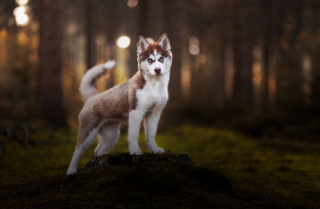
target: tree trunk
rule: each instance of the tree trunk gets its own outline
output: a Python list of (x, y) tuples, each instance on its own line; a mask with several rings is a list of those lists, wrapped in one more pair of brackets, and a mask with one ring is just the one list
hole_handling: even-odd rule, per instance
[(47, 0), (45, 1), (40, 1), (41, 14), (40, 21), (40, 35), (39, 58), (39, 71), (38, 84), (40, 107), (43, 118), (59, 126), (67, 126), (66, 117), (63, 105), (61, 77), (62, 67), (62, 36), (63, 38), (62, 29), (62, 0)]
[(264, 12), (265, 10), (264, 21), (264, 38), (263, 59), (263, 72), (262, 91), (262, 95), (261, 99), (262, 103), (262, 107), (264, 110), (268, 110), (269, 104), (269, 87), (268, 83), (269, 75), (269, 67), (270, 59), (269, 61), (270, 53), (271, 40), (272, 32), (272, 16), (273, 0), (264, 0), (263, 6)]
[[(148, 28), (148, 19), (147, 15), (148, 7), (148, 3), (150, 3), (149, 1), (145, 0), (140, 0), (138, 4), (138, 9), (139, 13), (138, 16), (139, 26), (139, 30), (140, 34), (138, 35), (147, 36)], [(138, 41), (137, 39), (136, 42)]]
[[(320, 61), (319, 56), (320, 58), (320, 52), (319, 48), (313, 52), (313, 57), (312, 64), (313, 62), (312, 73), (312, 78), (311, 89), (312, 87), (311, 94), (312, 103), (313, 105), (315, 111), (316, 109), (318, 116), (320, 113), (319, 107), (320, 105)], [(320, 3), (318, 0), (314, 0), (312, 14), (313, 12), (313, 23), (314, 21), (313, 28), (313, 32), (315, 36), (319, 33), (320, 29)]]
[(131, 77), (138, 71), (137, 56), (137, 44), (139, 35), (143, 35), (144, 34), (139, 34), (139, 13), (141, 13), (139, 10), (139, 6), (137, 6), (133, 8), (129, 8), (129, 25), (128, 23), (129, 30), (129, 34), (131, 39), (131, 43), (129, 47), (129, 77)]
[[(277, 85), (276, 99), (277, 107), (283, 109), (294, 108), (303, 105), (303, 101), (304, 95), (303, 96), (302, 86), (301, 59), (301, 52), (299, 48), (299, 35), (301, 31), (302, 27), (302, 23), (303, 1), (294, 1), (282, 0), (280, 5), (279, 26), (279, 51), (280, 53), (276, 79), (277, 79)], [(282, 25), (288, 19), (290, 16), (292, 24), (294, 30), (290, 30)]]
[(170, 78), (171, 82), (169, 84), (170, 92), (172, 96), (171, 98), (180, 98), (181, 94), (181, 51), (182, 43), (181, 39), (182, 35), (181, 33), (183, 22), (182, 24), (182, 19), (185, 12), (185, 6), (183, 1), (181, 0), (170, 1), (166, 0), (166, 8), (164, 12), (167, 14), (165, 19), (168, 26), (166, 29), (169, 37), (172, 50), (173, 57), (173, 61), (171, 69), (171, 76)]
[[(111, 59), (115, 59), (116, 54), (115, 53), (115, 47), (116, 39), (115, 28), (117, 28), (118, 21), (116, 12), (118, 8), (118, 3), (120, 2), (116, 1), (108, 0), (109, 1), (105, 1), (105, 10), (104, 17), (106, 20), (104, 29), (105, 27), (106, 41), (106, 46), (107, 44), (106, 50), (107, 56), (107, 60)], [(108, 72), (109, 76), (107, 80), (106, 88), (108, 89), (113, 87), (115, 83), (114, 78), (115, 70), (113, 69)]]
[(248, 11), (245, 11), (248, 1), (236, 1), (235, 4), (235, 20), (234, 18), (235, 26), (234, 54), (235, 71), (234, 76), (234, 96), (235, 102), (241, 106), (248, 106), (252, 105), (253, 101), (252, 71), (252, 64), (253, 60), (252, 53), (252, 34), (249, 29), (250, 29), (250, 24), (248, 24), (248, 20), (252, 18)]
[(85, 0), (85, 24), (86, 42), (86, 56), (87, 70), (91, 68), (93, 64), (92, 61), (92, 43), (91, 45), (92, 39), (92, 30), (91, 23), (92, 25), (91, 16), (91, 11), (92, 9), (91, 0)]

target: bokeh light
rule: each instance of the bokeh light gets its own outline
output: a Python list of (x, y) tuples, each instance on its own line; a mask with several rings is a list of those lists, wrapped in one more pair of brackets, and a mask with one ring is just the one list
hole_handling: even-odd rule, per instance
[(13, 12), (13, 13), (15, 16), (25, 14), (26, 12), (26, 7), (24, 6), (18, 6), (20, 7), (16, 7)]
[(127, 4), (129, 8), (130, 6), (132, 8), (137, 6), (138, 4), (138, 0), (128, 0)]
[(154, 40), (151, 38), (147, 38), (145, 39), (149, 42), (147, 43), (154, 43)]
[(117, 46), (121, 48), (127, 48), (130, 44), (130, 38), (126, 36), (121, 36), (117, 41)]
[(189, 44), (191, 45), (195, 45), (199, 46), (200, 41), (199, 40), (197, 37), (192, 37), (190, 38), (189, 39)]
[(189, 46), (189, 50), (190, 54), (194, 55), (198, 55), (200, 53), (200, 49), (198, 45), (193, 44)]
[(13, 13), (15, 16), (16, 22), (18, 26), (23, 26), (27, 25), (29, 21), (29, 17), (26, 13), (29, 8), (27, 7), (29, 6), (19, 6), (14, 9)]
[(77, 24), (73, 23), (72, 23), (68, 25), (67, 30), (67, 34), (71, 35), (75, 34), (78, 29), (78, 28)]
[(199, 49), (200, 42), (198, 38), (196, 37), (193, 37), (189, 38), (189, 45), (190, 43), (189, 50), (190, 54), (194, 55), (198, 55), (200, 52), (200, 47)]
[(30, 1), (28, 0), (16, 0), (16, 3), (21, 6), (24, 5), (25, 5)]
[(24, 26), (28, 24), (29, 19), (28, 15), (24, 14), (18, 14), (20, 15), (16, 15), (16, 19), (17, 25), (22, 26)]

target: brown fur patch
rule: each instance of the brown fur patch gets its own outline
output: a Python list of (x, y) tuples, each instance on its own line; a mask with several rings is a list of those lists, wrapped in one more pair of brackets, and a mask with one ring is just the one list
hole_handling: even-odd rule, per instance
[(104, 120), (117, 121), (121, 121), (126, 120), (129, 110), (128, 88), (129, 81), (127, 81), (110, 89), (106, 91), (93, 96), (85, 104), (79, 116), (80, 129), (79, 134), (79, 138), (78, 145), (84, 142), (87, 137), (91, 131), (95, 128), (97, 128), (100, 123)]
[(80, 112), (79, 119), (79, 126), (80, 124), (79, 132), (79, 137), (77, 147), (84, 142), (87, 137), (91, 131), (95, 128), (97, 128), (101, 120), (102, 119), (98, 117), (100, 116), (93, 115), (89, 116), (90, 113), (85, 114), (81, 114)]
[(80, 129), (79, 134), (79, 138), (78, 145), (84, 142), (89, 134), (93, 129), (98, 127), (100, 123), (104, 120), (115, 121), (119, 121), (119, 122), (127, 120), (128, 115), (130, 110), (134, 110), (137, 106), (137, 102), (136, 91), (143, 88), (146, 82), (141, 72), (139, 70), (131, 79), (104, 92), (95, 95), (86, 102), (79, 116)]
[(170, 57), (171, 59), (171, 56), (170, 52), (165, 50), (160, 46), (159, 47), (158, 42), (157, 42), (150, 44), (150, 46), (145, 51), (138, 55), (138, 61), (139, 63), (144, 60), (148, 58), (151, 53), (152, 55), (155, 49), (158, 53), (162, 54), (162, 56), (166, 57)]
[(130, 111), (136, 109), (137, 104), (138, 100), (136, 95), (136, 91), (143, 88), (146, 82), (146, 81), (143, 76), (141, 71), (138, 71), (132, 78), (132, 82), (133, 84), (131, 89), (130, 87), (129, 97), (130, 107)]

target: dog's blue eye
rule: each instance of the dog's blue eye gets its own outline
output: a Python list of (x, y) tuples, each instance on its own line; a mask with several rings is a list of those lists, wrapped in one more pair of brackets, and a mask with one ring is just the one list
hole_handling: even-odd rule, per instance
[(150, 63), (154, 62), (153, 61), (153, 60), (149, 58), (147, 61)]
[(165, 59), (163, 57), (160, 57), (159, 61), (161, 62)]

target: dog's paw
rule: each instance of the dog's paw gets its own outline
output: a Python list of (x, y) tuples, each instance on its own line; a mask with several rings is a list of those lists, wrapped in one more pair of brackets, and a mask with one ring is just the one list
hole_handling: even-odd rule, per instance
[(67, 175), (69, 175), (73, 174), (77, 172), (77, 171), (76, 167), (75, 169), (73, 168), (69, 168), (67, 171)]
[(151, 152), (154, 153), (163, 153), (166, 151), (164, 149), (160, 147), (155, 147), (157, 148), (152, 148)]
[(130, 155), (142, 155), (142, 153), (140, 149), (134, 149), (130, 150)]
[(130, 155), (142, 155), (142, 153), (139, 147), (138, 143), (129, 143), (129, 147)]

